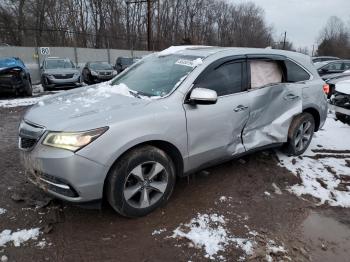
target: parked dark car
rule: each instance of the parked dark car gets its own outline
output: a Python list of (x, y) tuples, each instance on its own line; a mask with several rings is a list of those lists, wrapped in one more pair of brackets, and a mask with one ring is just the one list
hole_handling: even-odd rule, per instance
[(331, 74), (323, 75), (322, 78), (329, 86), (329, 92), (327, 96), (328, 100), (333, 94), (335, 89), (335, 86), (338, 82), (346, 80), (350, 80), (350, 73), (345, 72), (343, 73)]
[(332, 56), (319, 56), (315, 57), (312, 57), (313, 64), (314, 63), (327, 61), (336, 60), (340, 59), (340, 58)]
[(328, 74), (342, 73), (345, 71), (350, 70), (350, 60), (332, 60), (334, 61), (322, 62), (316, 63), (315, 65), (317, 69), (320, 76), (322, 76)]
[(67, 58), (49, 57), (44, 60), (41, 69), (41, 82), (44, 90), (51, 90), (57, 88), (67, 87), (72, 88), (81, 86), (81, 77), (79, 69), (74, 64), (71, 60)]
[(0, 92), (8, 92), (13, 93), (17, 95), (22, 94), (29, 96), (32, 96), (32, 86), (30, 74), (28, 70), (20, 59), (15, 57), (10, 57), (6, 58), (0, 58)]
[(115, 71), (112, 65), (111, 65), (107, 62), (87, 62), (82, 71), (82, 76), (83, 82), (87, 83), (88, 84), (92, 84), (107, 81), (111, 79), (117, 75), (118, 74), (116, 70)]
[(331, 104), (330, 108), (334, 110), (337, 119), (342, 122), (350, 125), (350, 81), (349, 79), (347, 80), (339, 81), (335, 86), (334, 94), (333, 95), (330, 102)]
[(134, 57), (136, 58), (122, 57), (118, 57), (116, 61), (115, 68), (116, 69), (118, 73), (120, 73), (126, 69), (126, 68), (130, 66), (134, 63), (141, 59), (142, 58)]

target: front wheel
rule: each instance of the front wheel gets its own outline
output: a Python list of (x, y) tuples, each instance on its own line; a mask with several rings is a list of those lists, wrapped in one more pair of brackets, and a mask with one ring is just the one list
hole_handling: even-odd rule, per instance
[(153, 146), (145, 146), (135, 149), (129, 152), (119, 160), (117, 162), (110, 171), (107, 179), (106, 190), (106, 195), (109, 203), (116, 211), (122, 215), (129, 217), (138, 217), (146, 215), (167, 202), (174, 188), (176, 175), (173, 162), (165, 152)]
[(288, 140), (285, 146), (285, 151), (288, 155), (292, 155), (297, 156), (303, 154), (306, 150), (311, 142), (314, 133), (315, 127), (315, 121), (312, 115), (308, 113), (302, 113), (294, 118), (290, 126), (288, 134)]

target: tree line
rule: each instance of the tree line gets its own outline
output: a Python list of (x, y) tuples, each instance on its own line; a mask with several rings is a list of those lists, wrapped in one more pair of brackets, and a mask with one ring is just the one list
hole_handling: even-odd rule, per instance
[[(71, 46), (101, 48), (121, 48), (146, 49), (147, 39), (147, 3), (135, 0), (128, 4), (126, 0), (0, 0), (0, 42), (12, 45), (26, 46), (30, 45), (43, 46)], [(151, 41), (152, 49), (157, 50), (176, 44), (200, 44), (226, 46), (237, 46), (264, 47), (273, 45), (272, 27), (266, 23), (263, 9), (252, 3), (246, 3), (236, 4), (221, 0), (153, 0), (151, 6)]]

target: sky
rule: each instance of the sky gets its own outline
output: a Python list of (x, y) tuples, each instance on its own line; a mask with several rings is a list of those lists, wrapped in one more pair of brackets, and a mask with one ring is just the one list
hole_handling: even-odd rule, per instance
[(279, 39), (286, 30), (287, 34), (287, 38), (291, 40), (296, 48), (303, 47), (308, 47), (311, 52), (312, 48), (312, 45), (317, 43), (318, 36), (320, 31), (326, 23), (329, 17), (335, 15), (342, 19), (347, 24), (350, 20), (350, 0), (228, 0), (235, 3), (248, 2), (253, 2), (265, 10), (265, 18), (268, 24), (273, 25), (275, 38)]

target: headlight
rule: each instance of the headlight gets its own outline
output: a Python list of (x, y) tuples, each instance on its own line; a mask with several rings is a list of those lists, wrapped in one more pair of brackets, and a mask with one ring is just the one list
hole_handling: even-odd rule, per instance
[(49, 132), (46, 136), (43, 142), (44, 145), (60, 148), (72, 151), (74, 152), (82, 148), (90, 143), (96, 139), (109, 129), (108, 127), (105, 127), (92, 130), (81, 132)]
[(113, 74), (113, 76), (117, 75), (118, 73), (115, 69), (112, 74)]
[(52, 74), (48, 74), (46, 75), (49, 79), (53, 78), (53, 75)]
[(98, 73), (94, 71), (91, 71), (91, 75), (94, 76), (98, 76)]
[(75, 74), (74, 72), (74, 77), (76, 77), (80, 76), (80, 73), (76, 72)]

